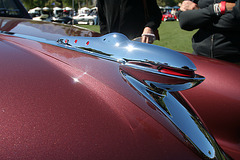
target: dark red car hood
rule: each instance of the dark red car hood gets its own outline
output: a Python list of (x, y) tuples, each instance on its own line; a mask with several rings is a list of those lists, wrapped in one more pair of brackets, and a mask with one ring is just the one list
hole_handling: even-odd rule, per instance
[[(149, 103), (126, 83), (119, 73), (119, 65), (110, 61), (102, 60), (92, 56), (46, 44), (17, 37), (11, 36), (11, 32), (34, 36), (38, 35), (43, 38), (56, 40), (61, 36), (71, 34), (77, 35), (92, 36), (93, 33), (87, 30), (75, 30), (68, 26), (63, 25), (61, 26), (47, 23), (42, 26), (38, 26), (38, 22), (26, 21), (17, 21), (3, 20), (17, 25), (13, 28), (6, 27), (7, 35), (0, 35), (0, 49), (1, 47), (0, 62), (1, 66), (0, 73), (1, 77), (0, 82), (1, 107), (0, 132), (1, 146), (0, 155), (1, 159), (104, 159), (173, 159), (176, 157), (185, 157), (185, 159), (199, 159), (196, 154), (176, 137), (141, 108), (137, 106), (141, 106), (150, 113), (156, 112)], [(54, 34), (53, 29), (58, 30), (58, 34)], [(36, 32), (30, 32), (33, 28)]]
[[(151, 115), (159, 115), (158, 111), (142, 96), (132, 88), (126, 82), (119, 73), (119, 64), (78, 52), (39, 42), (10, 35), (13, 33), (21, 34), (27, 36), (32, 36), (54, 41), (63, 36), (101, 36), (98, 34), (85, 29), (81, 29), (65, 25), (60, 25), (49, 23), (36, 22), (27, 20), (1, 19), (4, 27), (0, 29), (5, 32), (0, 37), (0, 65), (2, 65), (0, 72), (1, 77), (0, 82), (0, 93), (1, 97), (0, 104), (1, 108), (0, 131), (1, 146), (0, 155), (1, 159), (15, 159), (19, 158), (26, 159), (161, 159), (175, 159), (180, 156), (183, 159), (200, 159), (198, 155), (188, 146), (180, 140), (176, 134), (177, 130), (169, 130), (173, 124), (163, 124)], [(202, 103), (192, 95), (192, 90), (183, 92), (184, 96), (192, 99), (188, 100), (193, 104), (196, 110), (200, 112), (206, 124), (215, 135), (219, 133), (210, 122), (217, 122), (206, 118), (207, 113), (202, 110)], [(189, 56), (197, 65), (198, 71), (203, 74), (199, 63), (210, 61), (203, 58), (197, 63), (198, 58), (193, 56)], [(211, 108), (214, 104), (209, 104), (212, 111), (219, 108)], [(235, 152), (239, 158), (239, 151), (237, 148)], [(219, 138), (219, 142), (224, 148), (224, 145)], [(227, 153), (234, 155), (229, 149)], [(196, 87), (194, 94), (199, 92)]]
[(90, 30), (75, 26), (68, 25), (56, 23), (52, 23), (39, 21), (35, 21), (27, 19), (13, 18), (7, 18), (1, 17), (0, 22), (0, 27), (1, 31), (3, 31), (15, 33), (32, 36), (45, 39), (47, 40), (51, 40), (55, 41), (59, 38), (63, 36), (85, 36), (89, 37), (96, 36), (100, 36), (100, 34), (95, 32), (90, 31)]
[(206, 78), (204, 82), (200, 85), (194, 88), (182, 92), (189, 101), (200, 115), (210, 131), (214, 136), (218, 142), (226, 152), (230, 154), (235, 159), (240, 159), (240, 115), (239, 117), (240, 109), (240, 89), (240, 67), (238, 64), (234, 64), (218, 60), (187, 54), (186, 55), (193, 61), (197, 68), (197, 73), (202, 75)]

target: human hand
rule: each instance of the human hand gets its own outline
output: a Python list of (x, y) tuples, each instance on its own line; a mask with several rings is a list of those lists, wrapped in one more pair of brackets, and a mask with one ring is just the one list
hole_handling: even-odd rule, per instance
[(142, 43), (148, 43), (152, 44), (154, 42), (155, 38), (155, 36), (153, 30), (149, 27), (145, 27), (142, 34)]
[(214, 6), (214, 11), (216, 14), (217, 15), (222, 15), (226, 13), (226, 11), (232, 11), (232, 10), (235, 5), (235, 3), (225, 2), (227, 1), (222, 1), (219, 3), (214, 4), (213, 8)]
[(197, 4), (193, 2), (188, 0), (184, 0), (181, 5), (180, 10), (180, 11), (184, 11), (191, 10), (199, 9), (198, 5)]
[[(232, 10), (235, 5), (235, 3), (226, 2), (226, 11), (232, 11)], [(221, 3), (219, 3), (219, 7), (221, 8)]]

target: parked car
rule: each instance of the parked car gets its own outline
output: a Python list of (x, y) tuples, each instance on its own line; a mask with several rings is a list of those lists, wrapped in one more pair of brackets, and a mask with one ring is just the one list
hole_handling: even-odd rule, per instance
[(82, 24), (95, 25), (95, 23), (97, 16), (95, 15), (84, 14), (80, 14), (78, 15), (73, 17), (74, 20), (75, 18), (76, 22), (77, 20), (79, 24)]
[(68, 16), (62, 16), (60, 17), (52, 17), (51, 21), (54, 22), (65, 24), (78, 24), (78, 22), (72, 18)]
[(79, 24), (84, 24), (93, 25), (97, 25), (98, 21), (97, 23), (97, 15), (98, 17), (97, 12), (97, 8), (95, 7), (91, 9), (90, 9), (88, 14), (78, 14), (78, 15), (73, 17), (73, 19), (77, 20)]
[[(12, 0), (4, 1), (0, 1), (11, 8), (5, 8), (6, 13), (0, 12), (0, 98), (0, 139), (1, 143), (0, 158), (5, 159), (155, 159), (240, 159), (239, 134), (239, 94), (240, 66), (186, 53), (182, 53), (154, 45), (131, 41), (124, 35), (117, 33), (104, 35), (74, 26), (48, 22), (33, 21), (18, 0)], [(10, 5), (18, 6), (14, 9), (16, 17), (8, 17), (13, 7)]]
[(177, 16), (170, 13), (171, 12), (167, 12), (163, 14), (162, 15), (162, 21), (178, 21), (178, 20)]

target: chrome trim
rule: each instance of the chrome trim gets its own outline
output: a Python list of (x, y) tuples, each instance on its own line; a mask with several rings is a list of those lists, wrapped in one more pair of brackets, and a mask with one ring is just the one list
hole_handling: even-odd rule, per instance
[(112, 60), (126, 66), (138, 71), (142, 71), (151, 73), (155, 75), (171, 77), (172, 78), (180, 79), (185, 82), (176, 85), (159, 83), (154, 85), (161, 87), (157, 84), (160, 84), (163, 89), (170, 91), (176, 91), (185, 90), (193, 87), (201, 83), (205, 78), (197, 74), (194, 78), (174, 75), (168, 74), (163, 73), (158, 70), (161, 66), (173, 68), (188, 71), (195, 71), (196, 68), (192, 61), (182, 54), (178, 52), (162, 47), (154, 45), (147, 44), (134, 41), (130, 41), (127, 37), (122, 34), (118, 33), (111, 33), (100, 37), (65, 37), (58, 39), (58, 43), (70, 48), (80, 49), (89, 52), (89, 54), (102, 58)]
[(190, 59), (180, 53), (173, 50), (158, 46), (129, 40), (125, 35), (118, 33), (111, 33), (100, 37), (65, 37), (58, 39), (57, 43), (68, 46), (102, 54), (111, 58), (118, 62), (120, 61), (124, 62), (133, 61), (146, 62), (150, 62), (155, 65), (161, 65), (170, 66), (174, 68), (193, 70), (197, 70), (195, 66)]
[[(161, 116), (155, 117), (153, 116), (157, 121), (159, 117), (165, 116), (158, 122), (167, 128), (169, 127), (166, 124), (172, 123), (173, 130), (178, 130), (178, 134), (171, 132), (180, 140), (184, 143), (190, 144), (191, 148), (195, 148), (196, 152), (204, 159), (229, 159), (220, 148), (212, 136), (206, 130), (197, 116), (187, 107), (180, 103), (169, 91), (178, 91), (187, 89), (196, 86), (204, 80), (204, 76), (196, 75), (192, 78), (160, 73), (157, 68), (160, 65), (167, 66), (184, 70), (190, 70), (195, 71), (196, 69), (195, 65), (185, 56), (175, 51), (162, 47), (128, 40), (124, 35), (118, 33), (114, 33), (99, 37), (66, 37), (60, 38), (57, 42), (48, 40), (41, 38), (19, 34), (13, 33), (1, 32), (0, 34), (7, 34), (12, 36), (19, 37), (36, 41), (80, 52), (86, 54), (120, 63), (120, 66), (128, 67), (137, 72), (141, 71), (152, 74), (155, 76), (161, 76), (169, 78), (174, 78), (179, 80), (184, 83), (169, 84), (145, 79), (139, 79), (130, 75), (123, 70), (125, 69), (119, 69), (123, 77), (129, 84), (132, 87), (150, 102), (154, 105)], [(138, 62), (143, 64), (152, 66), (152, 68), (130, 63), (133, 62)]]
[(175, 133), (175, 136), (179, 138), (183, 143), (187, 143), (187, 146), (191, 145), (191, 148), (195, 148), (195, 150), (201, 158), (206, 159), (228, 159), (224, 152), (220, 149), (214, 138), (210, 135), (194, 112), (189, 110), (189, 107), (187, 107), (182, 104), (173, 96), (167, 91), (157, 87), (152, 83), (147, 86), (142, 83), (130, 75), (121, 70), (121, 72), (124, 78), (127, 82), (143, 96), (154, 105), (161, 116), (155, 117), (156, 120), (163, 115), (165, 118), (161, 119), (160, 123), (170, 130), (172, 130), (167, 124), (169, 124), (169, 120), (173, 125), (169, 125), (174, 128), (173, 130), (178, 130), (178, 134)]
[[(152, 73), (157, 75), (164, 76), (190, 81), (189, 85), (183, 84), (175, 85), (175, 87), (170, 84), (165, 84), (161, 86), (170, 91), (178, 91), (188, 89), (193, 87), (201, 83), (205, 78), (201, 76), (196, 74), (194, 78), (184, 77), (173, 75), (163, 73), (159, 72), (157, 68), (162, 65), (185, 70), (196, 70), (195, 66), (190, 59), (178, 52), (162, 47), (154, 45), (146, 44), (134, 41), (130, 41), (127, 37), (122, 34), (116, 33), (111, 33), (107, 35), (100, 37), (64, 37), (57, 40), (57, 42), (49, 40), (42, 38), (14, 33), (10, 33), (2, 31), (1, 33), (13, 36), (32, 40), (64, 48), (77, 51), (86, 54), (94, 56), (100, 58), (117, 62), (129, 67), (139, 70)], [(130, 62), (141, 62), (142, 64), (151, 65), (155, 67), (144, 67), (140, 65), (133, 64)], [(129, 49), (129, 45), (130, 46), (134, 47)], [(87, 41), (89, 43), (87, 46)]]
[[(154, 74), (155, 75), (160, 77), (161, 76), (170, 77), (168, 78), (174, 79), (178, 79), (178, 83), (177, 84), (165, 83), (156, 82), (152, 81), (144, 80), (146, 84), (146, 85), (150, 86), (150, 83), (152, 83), (157, 86), (157, 87), (168, 91), (171, 92), (186, 90), (194, 87), (198, 85), (204, 81), (205, 79), (204, 77), (197, 74), (195, 74), (195, 76), (193, 78), (189, 77), (178, 76), (176, 75), (167, 74), (160, 72), (156, 69), (149, 68), (140, 66), (139, 65), (135, 65), (127, 63), (125, 63), (125, 66), (127, 66), (131, 68), (136, 70), (137, 71), (142, 71)], [(180, 81), (181, 79), (182, 81), (182, 82)]]
[(177, 84), (160, 83), (151, 81), (145, 80), (145, 82), (148, 86), (152, 86), (153, 85), (157, 87), (158, 88), (160, 88), (168, 91), (171, 92), (181, 91), (186, 90), (192, 88), (196, 86), (202, 82), (202, 79), (198, 80), (197, 78), (195, 81), (195, 79), (192, 81), (188, 82), (184, 82)]

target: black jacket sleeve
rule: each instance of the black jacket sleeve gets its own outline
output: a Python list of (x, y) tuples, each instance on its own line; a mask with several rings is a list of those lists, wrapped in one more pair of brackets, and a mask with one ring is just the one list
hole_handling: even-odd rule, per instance
[(205, 26), (208, 26), (216, 17), (216, 15), (213, 10), (213, 5), (209, 5), (208, 7), (196, 10), (190, 10), (182, 12), (182, 11), (179, 12), (178, 17), (180, 26), (182, 29), (190, 31), (196, 29), (201, 28)]
[(96, 6), (98, 9), (98, 14), (100, 29), (100, 33), (102, 34), (106, 34), (107, 32), (107, 26), (106, 19), (104, 11), (104, 3), (103, 5), (104, 1), (100, 0), (97, 0), (97, 2)]
[(210, 4), (209, 6), (195, 10), (190, 10), (182, 12), (179, 12), (178, 16), (179, 20), (180, 27), (185, 30), (191, 31), (192, 30), (202, 28), (208, 29), (208, 30), (212, 28), (214, 30), (218, 29), (228, 31), (240, 31), (240, 15), (239, 2), (240, 0), (236, 0), (236, 5), (233, 9), (233, 11), (227, 11), (224, 15), (218, 16), (214, 13), (213, 6), (213, 4)]
[(233, 13), (236, 19), (240, 20), (240, 0), (237, 0), (236, 3), (235, 7), (233, 9)]
[(145, 27), (149, 27), (153, 29), (154, 30), (155, 30), (159, 27), (161, 23), (162, 15), (161, 11), (156, 2), (156, 0), (147, 0), (147, 4), (149, 16), (149, 18), (145, 26)]

